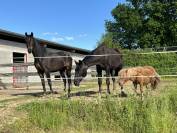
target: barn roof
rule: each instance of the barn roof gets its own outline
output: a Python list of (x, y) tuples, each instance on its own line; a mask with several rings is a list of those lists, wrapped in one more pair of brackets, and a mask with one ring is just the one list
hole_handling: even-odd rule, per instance
[[(72, 52), (82, 54), (87, 54), (91, 51), (88, 50), (74, 47), (65, 45), (63, 44), (57, 43), (42, 39), (37, 38), (38, 41), (43, 44), (47, 44), (47, 47), (50, 48), (61, 50), (68, 51), (68, 52)], [(20, 33), (11, 32), (6, 30), (0, 29), (0, 39), (4, 39), (5, 40), (18, 42), (23, 43), (25, 43), (25, 35), (19, 34)]]

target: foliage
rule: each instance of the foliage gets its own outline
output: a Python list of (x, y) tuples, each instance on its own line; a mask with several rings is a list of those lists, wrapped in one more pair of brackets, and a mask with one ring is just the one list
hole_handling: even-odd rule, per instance
[(135, 48), (148, 48), (169, 46), (173, 46), (177, 44), (177, 2), (175, 1), (157, 0), (154, 1), (150, 0), (127, 0), (127, 4), (118, 4), (117, 7), (112, 10), (112, 15), (114, 19), (113, 21), (106, 21), (106, 26), (107, 32), (113, 34), (113, 39), (115, 42), (119, 42), (122, 48), (126, 48), (130, 49)]
[(138, 52), (125, 50), (121, 52), (124, 54), (123, 57), (124, 67), (142, 66), (149, 65), (154, 67), (160, 75), (168, 75), (177, 74), (177, 54), (175, 53), (154, 53), (143, 51), (143, 53), (148, 53), (146, 54), (141, 54), (142, 51), (140, 51)]
[(120, 44), (118, 42), (114, 42), (113, 38), (113, 34), (111, 33), (107, 33), (103, 34), (99, 42), (97, 42), (99, 46), (100, 45), (104, 43), (107, 47), (112, 48), (120, 48)]

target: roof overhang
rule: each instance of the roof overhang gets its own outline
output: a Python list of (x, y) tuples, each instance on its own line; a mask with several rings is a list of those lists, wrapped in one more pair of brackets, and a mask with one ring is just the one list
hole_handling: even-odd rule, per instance
[[(42, 39), (37, 38), (37, 41), (38, 39), (39, 43), (44, 44), (46, 44), (48, 48), (51, 48), (59, 50), (64, 50), (64, 51), (76, 53), (85, 55), (90, 53), (90, 51), (85, 49), (78, 48), (66, 45), (57, 43), (50, 41)], [(4, 30), (0, 29), (0, 39), (4, 39), (5, 40), (17, 42), (21, 43), (25, 43), (25, 36), (21, 34), (17, 33)]]

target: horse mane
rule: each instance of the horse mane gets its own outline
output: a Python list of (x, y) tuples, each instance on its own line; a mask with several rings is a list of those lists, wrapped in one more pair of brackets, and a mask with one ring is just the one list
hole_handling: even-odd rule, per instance
[(119, 53), (120, 57), (123, 58), (123, 56), (121, 52), (118, 48), (114, 48), (115, 51)]
[(121, 51), (117, 48), (111, 48), (107, 47), (105, 43), (104, 42), (100, 44), (100, 46), (99, 44), (97, 48), (90, 52), (92, 53), (89, 54), (94, 54), (94, 52), (98, 50), (103, 48), (112, 49), (116, 51), (117, 53), (121, 55), (122, 58), (122, 56)]
[(117, 48), (115, 48), (113, 49), (119, 53), (121, 53), (121, 51)]
[(39, 44), (44, 53), (46, 53), (48, 55), (55, 55), (66, 56), (70, 56), (67, 52), (63, 51), (51, 52), (50, 53), (47, 49), (47, 43), (40, 42), (37, 44)]
[(99, 49), (103, 48), (104, 47), (109, 48), (104, 44), (106, 43), (103, 43), (99, 45), (98, 44), (97, 48), (91, 51), (90, 54), (95, 54), (93, 53)]

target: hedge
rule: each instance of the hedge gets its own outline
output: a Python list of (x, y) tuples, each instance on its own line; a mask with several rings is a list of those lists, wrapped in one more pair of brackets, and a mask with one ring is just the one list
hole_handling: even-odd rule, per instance
[(142, 54), (141, 55), (142, 51), (136, 52), (138, 51), (122, 51), (123, 55), (124, 68), (125, 67), (142, 66), (149, 65), (154, 67), (160, 75), (166, 75), (177, 74), (177, 53), (153, 53), (149, 52), (149, 54)]

